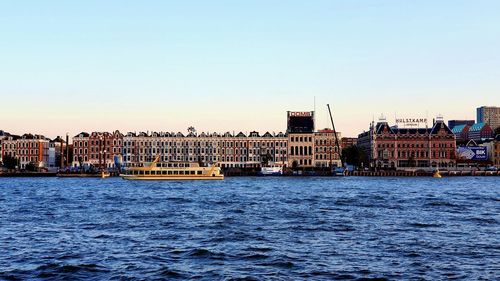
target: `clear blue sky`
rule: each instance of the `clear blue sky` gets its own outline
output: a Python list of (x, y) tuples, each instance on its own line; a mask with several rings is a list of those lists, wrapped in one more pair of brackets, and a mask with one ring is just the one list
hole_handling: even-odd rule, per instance
[(326, 102), (333, 106), (337, 129), (347, 136), (353, 136), (366, 129), (373, 116), (386, 115), (391, 123), (395, 113), (401, 117), (432, 117), (440, 113), (447, 119), (474, 118), (476, 106), (500, 104), (500, 1), (272, 1), (48, 1), (1, 1), (0, 6), (0, 128), (18, 134), (25, 132), (43, 133), (51, 137), (68, 132), (73, 135), (80, 131), (107, 130), (135, 131), (144, 130), (183, 131), (192, 124), (200, 131), (284, 131), (286, 126), (286, 110), (311, 110), (316, 96), (317, 127), (328, 127)]

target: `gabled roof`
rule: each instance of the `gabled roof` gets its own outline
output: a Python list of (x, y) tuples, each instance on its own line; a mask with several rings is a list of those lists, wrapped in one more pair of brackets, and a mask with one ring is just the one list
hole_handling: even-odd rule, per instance
[(252, 137), (260, 137), (259, 133), (257, 131), (253, 131), (251, 132), (250, 132), (249, 136)]
[(7, 140), (17, 140), (21, 138), (21, 136), (17, 135), (9, 135), (8, 137), (7, 135)]
[(387, 122), (380, 122), (376, 124), (376, 126), (375, 130), (377, 134), (379, 134), (383, 132), (383, 131), (387, 129), (390, 133), (394, 134), (395, 133), (393, 129), (393, 128), (390, 127)]
[(89, 133), (85, 132), (82, 132), (73, 137), (81, 137), (79, 136), (84, 137), (89, 137), (90, 136)]
[(123, 134), (118, 130), (116, 130), (112, 132), (111, 135), (121, 137), (123, 137)]
[(60, 142), (58, 143), (66, 142), (59, 136), (56, 137), (56, 138), (51, 141), (54, 142)]
[(447, 133), (452, 134), (454, 134), (453, 133), (445, 123), (441, 121), (439, 121), (435, 123), (431, 131), (431, 134), (436, 134), (442, 129), (444, 129)]
[(272, 134), (271, 134), (268, 132), (267, 132), (262, 136), (265, 137), (273, 137)]

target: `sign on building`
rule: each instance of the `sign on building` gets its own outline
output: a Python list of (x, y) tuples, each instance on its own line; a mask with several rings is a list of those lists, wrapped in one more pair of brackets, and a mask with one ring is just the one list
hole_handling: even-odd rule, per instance
[(287, 118), (287, 131), (290, 133), (310, 133), (314, 132), (314, 111), (302, 112), (298, 112), (288, 111)]
[(418, 127), (416, 128), (426, 127), (428, 122), (427, 118), (396, 118), (395, 123), (400, 127)]
[(458, 147), (458, 158), (461, 160), (474, 160), (478, 161), (483, 160), (487, 160), (488, 158), (487, 151), (487, 147), (479, 146), (474, 146), (470, 147)]

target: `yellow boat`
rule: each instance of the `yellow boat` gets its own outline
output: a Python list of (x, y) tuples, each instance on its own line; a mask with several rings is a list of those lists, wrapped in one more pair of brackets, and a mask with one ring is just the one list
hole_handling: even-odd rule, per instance
[(434, 178), (442, 178), (442, 176), (439, 171), (440, 170), (436, 170), (433, 175)]
[(224, 176), (222, 173), (221, 168), (214, 164), (214, 165), (207, 167), (200, 167), (199, 163), (189, 162), (159, 162), (159, 156), (152, 163), (147, 166), (141, 167), (131, 167), (126, 169), (124, 173), (119, 175), (124, 179), (131, 180), (223, 180)]
[(110, 177), (110, 173), (108, 172), (102, 171), (101, 174), (101, 178), (104, 178), (102, 179)]

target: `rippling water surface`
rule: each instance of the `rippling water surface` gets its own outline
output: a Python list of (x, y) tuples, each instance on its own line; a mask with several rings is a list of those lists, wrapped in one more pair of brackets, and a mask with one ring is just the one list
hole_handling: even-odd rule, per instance
[(230, 178), (217, 182), (124, 181), (117, 178), (108, 179), (0, 178), (0, 279), (132, 280), (136, 279), (267, 280), (294, 280), (379, 279), (384, 280), (419, 279), (434, 280), (438, 279), (491, 280), (500, 279), (500, 179), (491, 177), (475, 178), (349, 178)]

